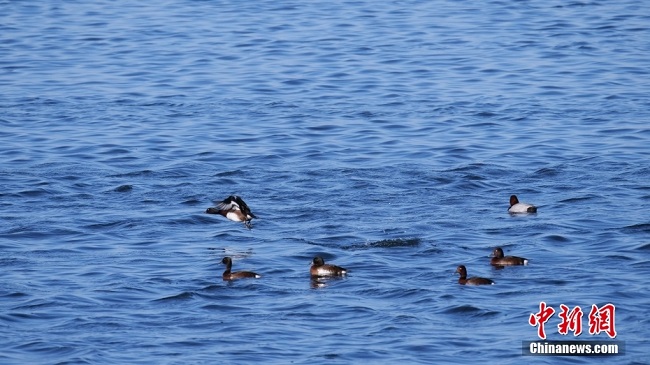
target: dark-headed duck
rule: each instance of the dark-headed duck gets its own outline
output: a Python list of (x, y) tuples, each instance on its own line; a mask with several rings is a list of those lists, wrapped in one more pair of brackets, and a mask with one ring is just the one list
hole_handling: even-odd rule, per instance
[(240, 222), (245, 222), (246, 226), (250, 226), (250, 222), (253, 218), (257, 218), (251, 211), (245, 202), (239, 196), (233, 195), (218, 203), (216, 207), (211, 207), (206, 210), (206, 213), (211, 214), (219, 214), (230, 220)]
[(347, 273), (346, 269), (338, 266), (329, 264), (325, 264), (322, 257), (317, 256), (313, 259), (312, 264), (310, 268), (310, 275), (313, 277), (324, 277), (343, 276)]
[(495, 266), (521, 265), (528, 265), (528, 259), (520, 257), (514, 256), (504, 256), (504, 252), (503, 252), (502, 248), (498, 247), (494, 249), (490, 263)]
[(223, 280), (230, 281), (228, 280), (233, 280), (245, 278), (260, 278), (261, 276), (256, 273), (252, 272), (246, 271), (231, 272), (232, 266), (232, 259), (229, 257), (224, 257), (221, 262), (226, 265), (226, 269), (222, 276)]
[(465, 265), (458, 265), (456, 272), (460, 274), (460, 278), (458, 279), (458, 283), (462, 285), (492, 285), (495, 283), (491, 280), (486, 278), (476, 277), (467, 278), (467, 271)]
[(537, 211), (537, 207), (533, 205), (519, 202), (519, 201), (516, 195), (511, 195), (510, 200), (510, 206), (508, 210), (509, 213), (536, 213)]

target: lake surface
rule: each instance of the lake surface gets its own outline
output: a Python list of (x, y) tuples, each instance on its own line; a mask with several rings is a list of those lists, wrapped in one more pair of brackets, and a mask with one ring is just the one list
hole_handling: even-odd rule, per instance
[[(645, 2), (551, 1), (391, 1), (178, 1), (157, 3), (121, 1), (69, 2), (0, 2), (0, 364), (82, 364), (357, 363), (648, 364), (650, 357), (650, 125), (650, 4)], [(545, 325), (549, 340), (611, 340), (605, 333), (587, 334), (589, 308), (610, 303), (616, 305), (616, 340), (625, 342), (625, 355), (613, 357), (522, 357), (522, 341), (538, 341), (537, 328), (527, 323), (542, 301), (558, 311)], [(203, 212), (232, 193), (242, 196), (256, 215), (252, 228)], [(349, 270), (347, 278), (310, 281), (309, 264), (316, 254)], [(583, 335), (558, 334), (559, 304), (583, 308)], [(491, 268), (488, 256), (499, 245), (507, 254), (528, 257), (528, 267)], [(222, 257), (233, 256), (234, 269), (257, 271), (262, 279), (222, 282)], [(486, 287), (460, 286), (454, 270), (463, 263), (471, 275), (493, 278), (497, 285)], [(511, 193), (539, 207), (537, 215), (511, 216), (506, 211)]]

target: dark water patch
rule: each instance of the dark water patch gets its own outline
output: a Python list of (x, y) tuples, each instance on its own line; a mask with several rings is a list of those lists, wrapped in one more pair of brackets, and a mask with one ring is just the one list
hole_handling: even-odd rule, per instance
[[(41, 309), (46, 309), (52, 307), (59, 307), (61, 304), (61, 302), (57, 301), (37, 299), (33, 299), (12, 308), (10, 310), (17, 311), (23, 311), (27, 310), (29, 311), (33, 311)], [(16, 313), (14, 314), (19, 316), (23, 313)], [(39, 315), (38, 318), (44, 318)]]
[(639, 269), (646, 269), (650, 267), (650, 261), (648, 260), (642, 260), (631, 264), (632, 267), (635, 267)]
[(540, 278), (536, 280), (533, 280), (539, 284), (554, 286), (565, 286), (569, 284), (569, 281), (565, 280), (557, 279), (544, 278)]
[(447, 314), (454, 315), (460, 315), (474, 317), (489, 317), (494, 316), (499, 314), (499, 312), (486, 310), (469, 304), (455, 306), (445, 309), (443, 312)]
[(49, 190), (44, 188), (40, 188), (36, 189), (33, 189), (21, 191), (16, 194), (23, 197), (39, 197), (45, 195), (49, 195), (53, 193)]
[(182, 201), (181, 204), (190, 206), (194, 206), (202, 204), (204, 204), (204, 199), (203, 201), (202, 197), (189, 197), (185, 199), (187, 200)]
[(41, 341), (33, 341), (28, 343), (23, 344), (14, 348), (16, 350), (39, 354), (39, 356), (63, 356), (75, 353), (76, 349), (72, 346), (63, 346), (45, 342)]
[(411, 247), (417, 247), (421, 244), (421, 239), (417, 238), (413, 238), (403, 239), (400, 238), (396, 239), (387, 239), (378, 241), (363, 243), (353, 244), (340, 246), (341, 249), (346, 250), (354, 251), (355, 250), (361, 250), (377, 248), (388, 248)]
[[(475, 114), (475, 116), (483, 118), (491, 118), (496, 117), (499, 115), (497, 113), (486, 111), (482, 111)], [(466, 127), (487, 127), (498, 126), (498, 124), (492, 123), (480, 123), (476, 124), (471, 124)], [(481, 72), (488, 72), (488, 70), (484, 70)], [(499, 72), (501, 71), (497, 71), (495, 72)]]
[(246, 174), (246, 172), (242, 170), (232, 170), (228, 171), (218, 172), (213, 175), (216, 177), (221, 177), (240, 176), (245, 176)]
[(621, 264), (627, 261), (635, 261), (635, 259), (631, 257), (620, 254), (612, 254), (604, 256), (604, 259), (608, 260), (610, 264), (616, 264), (617, 262), (621, 262)]
[(0, 296), (10, 299), (17, 299), (21, 298), (28, 297), (31, 295), (26, 293), (20, 292), (12, 292), (10, 293), (3, 294)]
[(564, 171), (562, 170), (564, 169), (555, 167), (556, 168), (543, 168), (536, 171), (535, 170), (535, 175), (539, 176), (540, 177), (554, 177), (559, 175)]
[(156, 302), (174, 302), (185, 301), (189, 300), (194, 299), (196, 293), (192, 292), (185, 292), (165, 297), (153, 300)]
[(628, 226), (625, 226), (619, 230), (623, 233), (629, 234), (640, 233), (650, 233), (650, 223), (639, 223), (641, 224), (636, 224)]
[(106, 177), (111, 178), (119, 178), (138, 177), (151, 176), (155, 174), (156, 173), (152, 170), (139, 170), (141, 171), (136, 171), (125, 173), (121, 173), (109, 175)]
[(437, 245), (434, 244), (430, 247), (429, 247), (422, 251), (423, 254), (426, 255), (435, 255), (440, 254), (443, 252), (445, 252), (440, 248), (435, 246)]
[(571, 242), (571, 239), (568, 238), (564, 236), (555, 234), (549, 234), (551, 235), (546, 235), (542, 238), (545, 240), (549, 242), (558, 243), (564, 243)]
[(566, 199), (560, 200), (557, 202), (562, 203), (574, 203), (586, 201), (599, 198), (599, 197), (593, 194), (587, 196), (573, 197)]
[(10, 267), (18, 267), (20, 268), (25, 267), (32, 264), (30, 261), (24, 258), (8, 257), (4, 257), (0, 258), (0, 267), (10, 269)]
[(114, 189), (115, 192), (126, 193), (124, 192), (129, 192), (133, 190), (133, 185), (120, 185)]
[(85, 228), (95, 231), (99, 231), (124, 229), (128, 229), (135, 228), (143, 224), (143, 220), (129, 219), (125, 219), (123, 220), (119, 220), (107, 222), (90, 224), (85, 226)]
[(642, 251), (650, 251), (650, 242), (648, 243), (644, 243), (635, 248), (635, 250)]

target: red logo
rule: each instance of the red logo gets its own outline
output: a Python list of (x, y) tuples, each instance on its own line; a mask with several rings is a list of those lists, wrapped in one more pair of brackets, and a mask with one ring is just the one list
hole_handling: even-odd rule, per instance
[[(588, 316), (589, 322), (589, 335), (595, 335), (604, 332), (612, 339), (616, 337), (617, 333), (615, 329), (615, 307), (611, 302), (599, 308), (594, 304), (592, 306)], [(570, 310), (565, 304), (560, 304), (560, 311), (558, 315), (562, 321), (557, 326), (559, 334), (566, 335), (571, 331), (577, 338), (582, 332), (582, 322), (583, 312), (581, 308), (577, 306)], [(529, 325), (538, 327), (538, 337), (543, 340), (546, 339), (545, 324), (554, 315), (555, 311), (552, 307), (548, 307), (545, 302), (540, 302), (539, 308), (539, 312), (530, 314), (529, 319)]]
[(552, 307), (547, 307), (545, 302), (540, 302), (539, 306), (540, 310), (537, 314), (531, 314), (529, 318), (529, 324), (532, 326), (538, 326), (538, 336), (542, 339), (546, 339), (546, 336), (544, 326), (547, 321), (551, 318), (555, 311)]
[(583, 312), (579, 306), (574, 307), (569, 313), (569, 307), (563, 304), (560, 305), (561, 311), (559, 315), (562, 321), (558, 326), (558, 332), (563, 335), (567, 335), (569, 330), (573, 332), (576, 337), (582, 333), (582, 320)]
[(589, 316), (589, 334), (593, 335), (598, 334), (603, 331), (611, 338), (615, 338), (617, 334), (615, 327), (615, 305), (609, 303), (599, 308), (593, 303)]

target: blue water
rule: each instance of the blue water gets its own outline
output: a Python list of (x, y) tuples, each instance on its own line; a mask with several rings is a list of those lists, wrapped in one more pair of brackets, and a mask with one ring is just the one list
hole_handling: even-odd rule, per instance
[[(491, 1), (392, 1), (182, 1), (0, 2), (0, 364), (19, 364), (374, 363), (635, 364), (650, 363), (650, 284), (650, 6), (647, 2)], [(617, 339), (625, 342), (625, 355), (616, 357), (522, 357), (521, 342), (537, 340), (537, 330), (527, 322), (542, 300), (559, 311), (560, 303), (585, 311), (583, 340), (610, 340), (606, 334), (589, 336), (587, 316), (591, 305), (615, 304)], [(232, 193), (241, 195), (258, 217), (251, 228), (203, 212)], [(309, 280), (309, 263), (316, 254), (349, 270), (347, 278), (316, 283)], [(491, 268), (488, 257), (495, 246), (532, 261), (527, 267)], [(226, 283), (221, 280), (223, 256), (234, 258), (234, 270), (256, 270), (263, 278)], [(466, 265), (470, 274), (493, 278), (496, 286), (461, 287), (454, 272), (458, 264)], [(510, 194), (540, 207), (537, 215), (511, 216), (506, 213)], [(558, 314), (545, 327), (550, 340), (575, 339), (557, 334)]]

